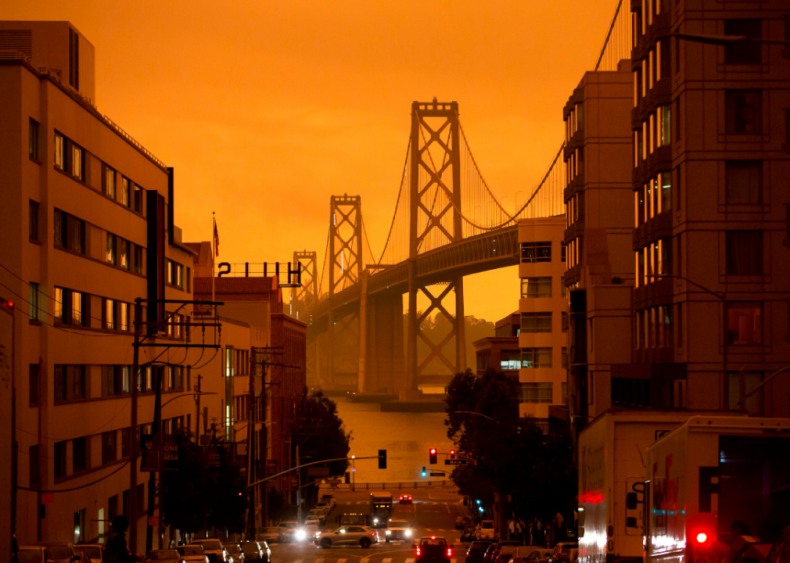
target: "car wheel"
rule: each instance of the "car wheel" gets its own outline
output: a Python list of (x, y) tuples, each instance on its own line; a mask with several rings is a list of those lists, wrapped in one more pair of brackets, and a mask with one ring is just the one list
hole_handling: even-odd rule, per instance
[(320, 542), (321, 547), (324, 549), (328, 549), (330, 548), (332, 543), (330, 539), (328, 538), (323, 538)]
[(362, 538), (360, 541), (360, 546), (364, 549), (365, 549), (369, 548), (371, 544), (371, 540), (368, 538)]

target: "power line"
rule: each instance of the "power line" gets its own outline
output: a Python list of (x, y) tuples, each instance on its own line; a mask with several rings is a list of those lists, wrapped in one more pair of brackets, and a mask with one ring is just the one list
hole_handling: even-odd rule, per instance
[(69, 492), (82, 489), (89, 487), (106, 479), (117, 473), (131, 462), (127, 461), (107, 475), (89, 483), (76, 487), (65, 489), (45, 490), (47, 489), (33, 489), (17, 485), (18, 489), (34, 492), (50, 493)]

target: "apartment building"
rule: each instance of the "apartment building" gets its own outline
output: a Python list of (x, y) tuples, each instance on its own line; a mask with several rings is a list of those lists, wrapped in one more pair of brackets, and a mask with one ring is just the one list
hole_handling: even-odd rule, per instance
[[(748, 393), (790, 361), (788, 230), (790, 226), (790, 206), (788, 141), (790, 134), (790, 56), (786, 47), (790, 6), (781, 0), (752, 3), (734, 3), (652, 0), (632, 4), (634, 45), (632, 56), (634, 93), (632, 110), (634, 219), (633, 248), (635, 265), (633, 363), (612, 371), (611, 403), (618, 406), (739, 410), (741, 373)], [(781, 376), (756, 391), (745, 404), (753, 415), (790, 416), (790, 378)], [(709, 35), (749, 38), (725, 44), (709, 44)]]
[(489, 367), (503, 373), (514, 381), (518, 381), (518, 376), (521, 365), (521, 353), (518, 338), (520, 332), (521, 318), (520, 311), (515, 312), (496, 322), (494, 326), (495, 332), (494, 337), (488, 337), (473, 342), (476, 356), (476, 374), (481, 377)]
[(567, 355), (566, 332), (567, 328), (566, 291), (563, 281), (566, 256), (563, 242), (565, 222), (564, 216), (545, 218), (525, 219), (518, 221), (518, 237), (521, 253), (519, 268), (521, 295), (519, 302), (520, 330), (518, 341), (521, 352), (521, 366), (519, 370), (519, 380), (522, 392), (519, 415), (532, 417), (544, 431), (549, 431), (549, 407), (565, 405)]
[(567, 261), (562, 283), (568, 290), (567, 313), (569, 317), (568, 333), (570, 406), (551, 408), (552, 426), (563, 427), (573, 418), (574, 425), (581, 426), (611, 406), (610, 387), (612, 365), (631, 364), (632, 305), (631, 295), (634, 278), (632, 243), (633, 223), (632, 215), (633, 197), (630, 164), (632, 156), (630, 111), (633, 105), (633, 88), (630, 61), (621, 61), (617, 71), (592, 71), (585, 74), (563, 109), (566, 134), (564, 160), (568, 182), (564, 195), (566, 207), (564, 241), (567, 248)]
[[(131, 443), (153, 430), (155, 383), (159, 376), (166, 401), (191, 389), (191, 372), (182, 352), (159, 345), (184, 343), (187, 337), (184, 324), (191, 311), (173, 304), (145, 307), (136, 320), (134, 299), (191, 300), (191, 250), (180, 242), (180, 231), (174, 224), (174, 172), (95, 107), (94, 48), (69, 22), (0, 22), (0, 38), (5, 49), (0, 62), (0, 121), (3, 125), (1, 167), (4, 172), (3, 204), (0, 208), (0, 224), (4, 240), (0, 253), (0, 293), (16, 302), (14, 339), (15, 433), (18, 463), (15, 533), (21, 545), (43, 539), (75, 542), (102, 541), (114, 516), (136, 508), (138, 518), (129, 535), (138, 537), (132, 548), (143, 552), (148, 501), (148, 476), (129, 463)], [(141, 372), (132, 374), (134, 320), (159, 323), (140, 351)], [(184, 400), (167, 405), (165, 428), (190, 427), (193, 408)], [(132, 426), (131, 391), (135, 385), (139, 391), (136, 428)]]

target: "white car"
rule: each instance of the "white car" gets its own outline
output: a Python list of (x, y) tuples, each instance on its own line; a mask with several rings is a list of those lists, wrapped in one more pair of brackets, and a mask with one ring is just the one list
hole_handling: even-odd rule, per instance
[(328, 503), (333, 509), (336, 505), (336, 500), (334, 496), (327, 494), (326, 494), (321, 497), (320, 502), (324, 502)]
[(494, 520), (483, 520), (478, 524), (477, 531), (477, 540), (490, 539), (495, 539), (495, 535)]
[(78, 544), (74, 546), (75, 550), (78, 554), (83, 553), (93, 563), (103, 563), (103, 546), (99, 544)]
[(374, 543), (378, 543), (378, 534), (376, 530), (366, 526), (361, 526), (347, 525), (339, 528), (331, 532), (322, 532), (316, 535), (314, 542), (326, 550), (334, 545), (358, 545), (363, 548), (368, 548)]
[(326, 521), (327, 514), (323, 509), (319, 508), (315, 508), (310, 510), (305, 520), (315, 519), (319, 521), (319, 526), (324, 525)]
[(321, 501), (317, 504), (314, 509), (320, 509), (324, 511), (324, 513), (328, 515), (331, 511), (332, 510), (332, 506), (330, 503)]
[(183, 545), (175, 548), (179, 553), (184, 561), (187, 563), (209, 563), (209, 558), (205, 553), (203, 547), (199, 545)]
[(320, 533), (320, 528), (317, 524), (313, 523), (306, 523), (303, 527), (298, 530), (296, 534), (296, 538), (297, 542), (302, 542), (307, 541), (311, 542), (315, 540), (316, 535)]
[(396, 540), (400, 540), (411, 541), (413, 533), (409, 524), (406, 520), (394, 519), (389, 519), (385, 532), (385, 541), (388, 542)]

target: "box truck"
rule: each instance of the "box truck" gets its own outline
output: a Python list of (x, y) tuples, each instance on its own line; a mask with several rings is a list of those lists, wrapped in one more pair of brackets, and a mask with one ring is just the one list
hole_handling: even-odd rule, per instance
[(711, 416), (695, 416), (647, 449), (645, 482), (637, 491), (632, 491), (626, 502), (631, 509), (642, 506), (645, 542), (645, 563), (760, 563), (783, 560), (778, 552), (790, 552), (787, 548), (790, 519), (790, 419)]
[(643, 546), (640, 509), (626, 510), (627, 493), (642, 489), (645, 478), (645, 458), (647, 447), (655, 442), (663, 435), (681, 426), (690, 417), (688, 413), (625, 410), (619, 411), (611, 410), (601, 415), (585, 428), (579, 436), (579, 494), (578, 501), (579, 563), (641, 563), (643, 558)]

